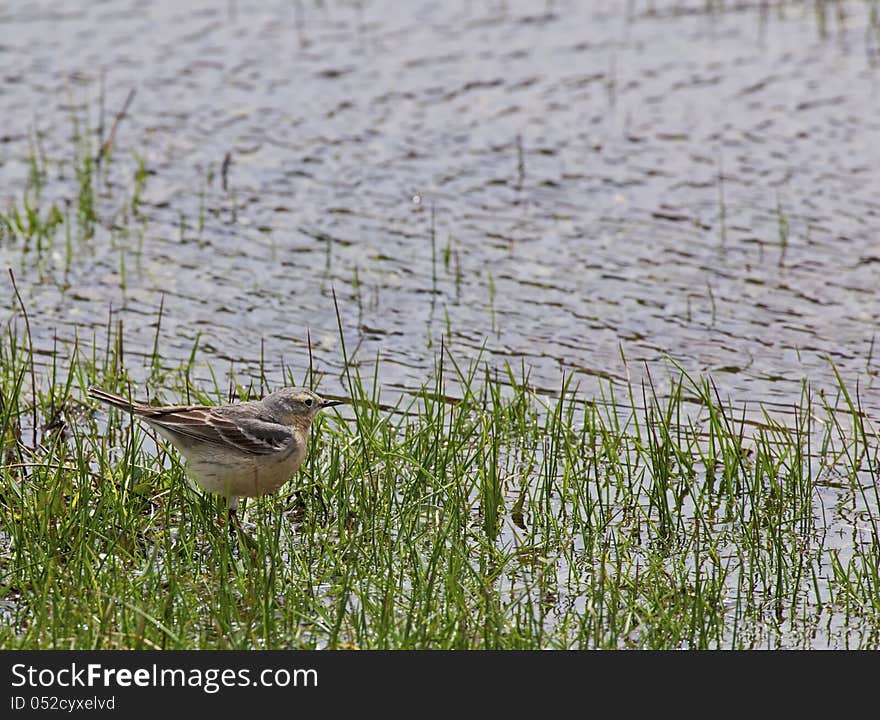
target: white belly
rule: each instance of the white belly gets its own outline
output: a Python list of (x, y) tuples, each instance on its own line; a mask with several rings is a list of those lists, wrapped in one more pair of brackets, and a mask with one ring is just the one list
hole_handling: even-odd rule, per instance
[(266, 456), (255, 456), (232, 462), (216, 463), (187, 459), (187, 473), (204, 490), (229, 498), (234, 497), (254, 497), (273, 492), (290, 479), (300, 466), (305, 456), (305, 445), (287, 457), (276, 460)]

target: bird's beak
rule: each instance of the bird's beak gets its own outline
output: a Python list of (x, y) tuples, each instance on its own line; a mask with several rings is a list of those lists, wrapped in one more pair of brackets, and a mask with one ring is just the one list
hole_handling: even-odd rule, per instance
[(345, 400), (336, 400), (325, 399), (322, 404), (321, 409), (344, 404), (348, 401)]

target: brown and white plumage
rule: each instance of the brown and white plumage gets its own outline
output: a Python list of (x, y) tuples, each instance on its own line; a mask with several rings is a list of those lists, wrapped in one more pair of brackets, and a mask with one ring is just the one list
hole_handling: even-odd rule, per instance
[(131, 413), (151, 426), (176, 447), (186, 459), (188, 473), (199, 486), (208, 491), (228, 498), (233, 509), (237, 506), (239, 497), (259, 496), (275, 491), (291, 477), (305, 459), (309, 432), (313, 418), (321, 409), (340, 404), (340, 400), (326, 400), (310, 390), (299, 388), (283, 388), (260, 400), (222, 406), (153, 406), (129, 400), (94, 386), (89, 388), (89, 395), (93, 398)]

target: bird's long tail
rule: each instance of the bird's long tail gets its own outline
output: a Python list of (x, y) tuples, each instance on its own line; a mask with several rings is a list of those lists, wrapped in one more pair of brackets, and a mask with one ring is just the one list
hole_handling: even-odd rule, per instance
[(131, 412), (135, 412), (140, 409), (140, 403), (130, 401), (119, 395), (110, 392), (96, 386), (90, 386), (88, 392), (90, 397), (118, 408)]

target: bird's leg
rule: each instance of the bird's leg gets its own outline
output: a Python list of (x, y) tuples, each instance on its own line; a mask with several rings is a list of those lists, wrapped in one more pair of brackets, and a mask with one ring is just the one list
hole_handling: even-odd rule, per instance
[(259, 549), (259, 545), (242, 526), (237, 513), (239, 502), (239, 497), (231, 497), (229, 501), (228, 513), (230, 534), (234, 537), (238, 537), (252, 551)]
[(239, 504), (239, 497), (231, 497), (228, 501), (228, 525), (230, 534), (234, 536), (236, 531), (243, 532), (237, 512)]

